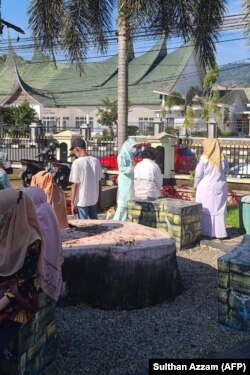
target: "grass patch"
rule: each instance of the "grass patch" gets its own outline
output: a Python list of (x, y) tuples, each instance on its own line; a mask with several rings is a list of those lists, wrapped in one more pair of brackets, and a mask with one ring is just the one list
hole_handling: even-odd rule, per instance
[(226, 226), (231, 227), (235, 227), (239, 228), (239, 207), (233, 206), (229, 206), (228, 204), (227, 208), (226, 221)]

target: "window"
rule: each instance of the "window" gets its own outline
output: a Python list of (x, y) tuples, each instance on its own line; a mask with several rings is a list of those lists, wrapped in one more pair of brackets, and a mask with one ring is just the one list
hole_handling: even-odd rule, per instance
[(43, 128), (44, 132), (49, 132), (53, 131), (53, 126), (57, 125), (56, 124), (56, 120), (55, 117), (44, 117), (42, 118)]
[(65, 129), (69, 127), (69, 117), (63, 117), (63, 125), (62, 123), (63, 129)]
[(154, 118), (150, 117), (143, 117), (145, 118), (140, 117), (139, 120), (139, 127), (140, 131), (142, 134), (146, 134), (147, 133), (149, 129), (153, 129), (153, 124)]
[(82, 124), (86, 123), (86, 117), (76, 117), (75, 120), (75, 128), (79, 129), (81, 125), (84, 125)]
[(92, 129), (94, 124), (93, 118), (94, 117), (89, 117), (89, 124)]
[(89, 124), (92, 128), (93, 126), (93, 117), (83, 116), (85, 117), (76, 117), (75, 120), (75, 126), (78, 130), (82, 124), (83, 125)]

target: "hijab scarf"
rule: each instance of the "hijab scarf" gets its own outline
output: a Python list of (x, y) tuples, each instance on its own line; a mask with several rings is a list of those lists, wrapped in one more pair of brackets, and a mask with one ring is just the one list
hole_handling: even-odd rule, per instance
[(54, 300), (57, 301), (61, 290), (62, 280), (61, 268), (63, 261), (61, 238), (60, 228), (59, 227), (57, 218), (53, 209), (50, 204), (47, 203), (45, 193), (42, 189), (35, 187), (31, 187), (23, 189), (24, 192), (31, 197), (35, 205), (36, 212), (41, 229), (44, 241), (43, 243), (44, 247), (42, 255), (39, 260), (38, 267), (38, 274), (41, 287), (46, 294)]
[(0, 191), (0, 276), (10, 276), (22, 268), (25, 258), (28, 246), (38, 239), (42, 239), (41, 229), (38, 222), (34, 205), (32, 199), (24, 193), (13, 188), (8, 188)]
[(220, 170), (221, 162), (225, 158), (223, 152), (222, 154), (221, 149), (218, 140), (214, 138), (207, 138), (203, 143), (203, 148), (204, 150), (202, 156), (206, 157), (211, 164), (216, 168), (214, 169)]
[(134, 161), (133, 156), (131, 152), (132, 149), (137, 143), (134, 139), (130, 138), (124, 142), (122, 146), (119, 154), (117, 159), (118, 161), (118, 167), (121, 166), (130, 166), (134, 164)]
[(46, 171), (41, 171), (32, 177), (31, 186), (40, 188), (46, 193), (47, 201), (54, 209), (59, 223), (60, 229), (64, 229), (68, 227), (68, 223), (66, 211), (66, 204), (65, 195), (63, 191), (57, 186), (51, 173)]

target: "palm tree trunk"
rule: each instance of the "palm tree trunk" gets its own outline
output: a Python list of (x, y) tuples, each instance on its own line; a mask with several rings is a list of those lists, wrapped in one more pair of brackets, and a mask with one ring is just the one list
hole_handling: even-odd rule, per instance
[(117, 129), (118, 143), (118, 153), (120, 150), (122, 145), (127, 138), (128, 116), (128, 56), (127, 51), (128, 47), (127, 36), (127, 23), (125, 17), (119, 14), (118, 23), (118, 125)]

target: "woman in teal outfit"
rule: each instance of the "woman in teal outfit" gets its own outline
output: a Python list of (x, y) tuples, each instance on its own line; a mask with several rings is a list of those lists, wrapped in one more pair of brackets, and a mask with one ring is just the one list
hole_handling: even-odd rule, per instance
[(133, 139), (127, 139), (123, 144), (120, 152), (117, 159), (119, 172), (118, 179), (118, 188), (117, 209), (114, 216), (113, 220), (126, 221), (127, 217), (127, 201), (134, 198), (134, 156), (136, 156), (137, 150), (136, 146), (137, 142)]

